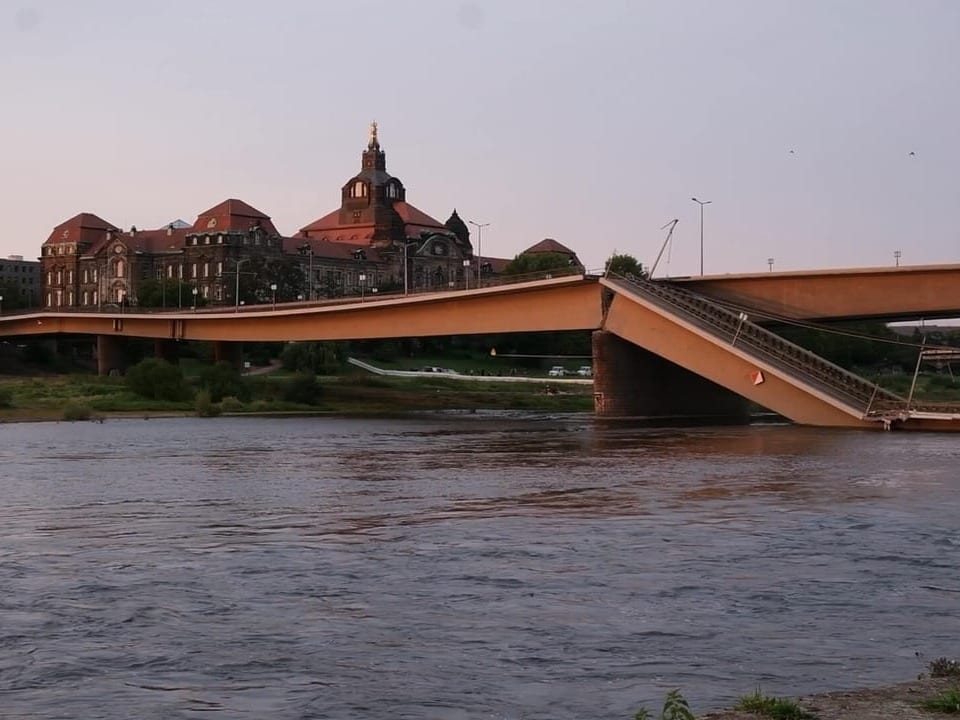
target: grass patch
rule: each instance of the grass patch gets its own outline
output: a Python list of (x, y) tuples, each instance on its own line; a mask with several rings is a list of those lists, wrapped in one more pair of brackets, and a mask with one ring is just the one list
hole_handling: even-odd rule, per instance
[(947, 714), (960, 714), (960, 689), (956, 688), (951, 688), (942, 692), (933, 698), (924, 701), (921, 705), (924, 709)]
[(64, 421), (86, 421), (91, 419), (93, 412), (89, 405), (84, 404), (77, 402), (69, 402), (64, 408), (62, 417)]
[(764, 695), (759, 689), (753, 693), (741, 697), (734, 709), (768, 717), (774, 720), (816, 720), (816, 716), (802, 708), (799, 704), (792, 700), (784, 698), (778, 698)]

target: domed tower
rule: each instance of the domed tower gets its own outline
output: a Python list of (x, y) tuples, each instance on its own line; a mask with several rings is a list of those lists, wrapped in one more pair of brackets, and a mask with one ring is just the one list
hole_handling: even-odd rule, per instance
[(454, 209), (451, 215), (444, 224), (444, 227), (452, 233), (456, 237), (458, 245), (465, 256), (469, 256), (473, 254), (473, 250), (469, 237), (470, 233), (468, 228), (455, 209)]

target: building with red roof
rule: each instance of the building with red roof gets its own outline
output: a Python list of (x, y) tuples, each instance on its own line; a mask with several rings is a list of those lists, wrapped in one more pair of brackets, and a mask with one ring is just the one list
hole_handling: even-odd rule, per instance
[[(404, 183), (389, 173), (374, 122), (357, 172), (341, 186), (340, 206), (303, 227), (290, 238), (280, 233), (269, 216), (244, 201), (230, 198), (200, 213), (192, 224), (177, 220), (157, 229), (124, 231), (93, 213), (81, 213), (55, 227), (41, 249), (43, 304), (48, 307), (98, 307), (110, 303), (176, 307), (200, 302), (223, 304), (311, 299), (404, 289), (429, 290), (461, 286), (480, 269), (485, 274), (497, 274), (509, 260), (474, 256), (468, 227), (455, 211), (443, 223), (408, 202)], [(575, 259), (575, 253), (553, 240), (543, 240), (526, 252), (558, 252)]]

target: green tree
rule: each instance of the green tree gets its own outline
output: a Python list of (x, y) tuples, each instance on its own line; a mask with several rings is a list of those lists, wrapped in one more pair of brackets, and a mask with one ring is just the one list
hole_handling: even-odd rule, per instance
[(151, 399), (170, 401), (177, 401), (186, 399), (189, 395), (189, 390), (185, 382), (180, 368), (164, 360), (156, 358), (147, 358), (128, 369), (125, 380), (128, 389), (140, 396)]
[(299, 372), (292, 378), (285, 383), (283, 394), (283, 399), (289, 402), (293, 402), (310, 405), (315, 405), (320, 399), (322, 395), (322, 389), (316, 377), (313, 373), (305, 372)]
[(648, 274), (641, 263), (634, 257), (628, 254), (613, 253), (607, 260), (605, 264), (605, 268), (606, 272), (615, 274), (626, 277), (634, 276), (640, 278), (645, 278)]
[[(139, 307), (148, 308), (167, 307), (165, 308), (189, 307), (193, 305), (194, 299), (192, 292), (193, 287), (189, 284), (176, 279), (169, 278), (160, 280), (154, 279), (143, 280), (139, 285), (137, 292), (137, 300)], [(197, 302), (201, 306), (207, 303), (198, 293)]]
[(201, 388), (209, 392), (212, 402), (216, 403), (221, 401), (224, 397), (233, 396), (244, 402), (249, 400), (250, 392), (239, 371), (227, 362), (221, 362), (205, 368), (199, 374), (199, 383)]
[(298, 342), (288, 344), (281, 354), (281, 361), (285, 369), (298, 372), (307, 372), (324, 375), (334, 374), (339, 371), (342, 363), (343, 354), (339, 345), (331, 342)]
[[(307, 296), (307, 280), (299, 258), (295, 256), (285, 256), (278, 258), (268, 258), (261, 254), (251, 256), (250, 261), (240, 266), (240, 300), (247, 305), (271, 303), (275, 297), (270, 285), (276, 285), (276, 302), (289, 302), (297, 300), (299, 296)], [(231, 270), (225, 275), (234, 279), (228, 286), (228, 296), (235, 301), (235, 285), (236, 277), (233, 273), (233, 263), (229, 263)]]
[(523, 253), (516, 256), (503, 270), (502, 275), (517, 275), (563, 269), (567, 270), (573, 266), (573, 260), (566, 255), (561, 253)]

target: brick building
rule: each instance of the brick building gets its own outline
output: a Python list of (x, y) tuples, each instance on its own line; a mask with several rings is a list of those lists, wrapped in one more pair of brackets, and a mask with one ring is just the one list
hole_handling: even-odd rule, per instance
[(197, 301), (215, 305), (324, 298), (408, 289), (412, 291), (463, 287), (481, 270), (485, 275), (498, 272), (506, 260), (474, 256), (468, 227), (455, 211), (442, 223), (409, 203), (403, 181), (389, 174), (374, 122), (358, 170), (340, 189), (340, 207), (304, 226), (292, 237), (282, 235), (267, 215), (239, 199), (228, 199), (200, 213), (192, 224), (177, 220), (155, 230), (124, 230), (92, 213), (80, 213), (54, 228), (41, 249), (43, 306), (54, 308), (70, 307), (97, 308), (110, 304), (185, 307)]

